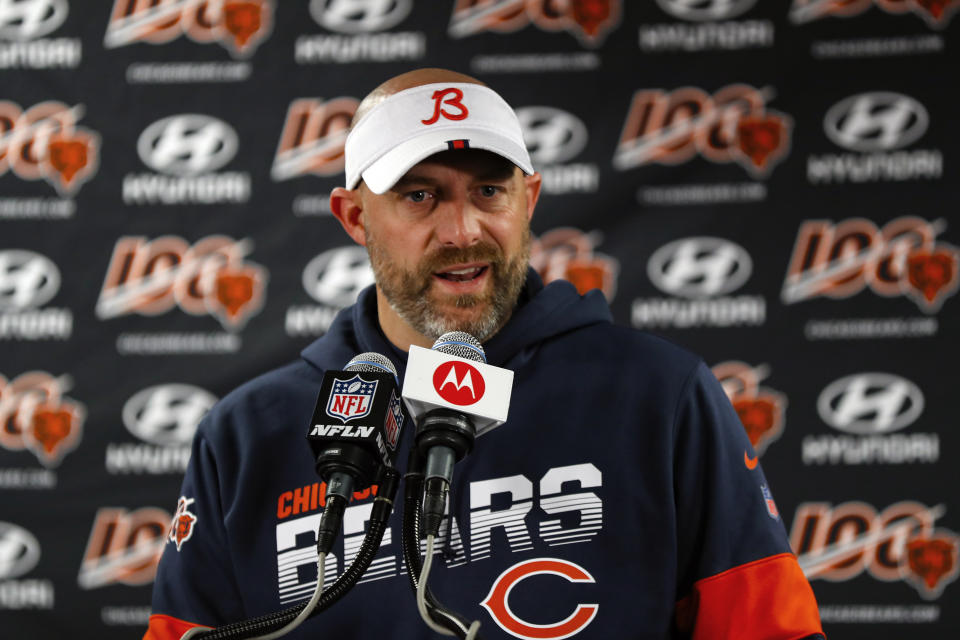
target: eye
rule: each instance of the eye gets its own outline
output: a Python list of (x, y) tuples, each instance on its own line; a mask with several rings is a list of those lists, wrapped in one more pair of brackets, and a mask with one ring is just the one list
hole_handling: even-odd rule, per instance
[(491, 198), (497, 195), (499, 191), (498, 187), (491, 185), (485, 185), (480, 188), (480, 194), (487, 198)]
[(424, 202), (429, 196), (428, 192), (424, 190), (417, 190), (409, 192), (405, 195), (411, 202), (418, 203)]

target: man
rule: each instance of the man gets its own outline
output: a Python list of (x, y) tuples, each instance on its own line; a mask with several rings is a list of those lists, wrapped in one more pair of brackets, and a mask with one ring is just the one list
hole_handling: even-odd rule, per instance
[[(544, 284), (527, 266), (530, 220), (539, 194), (540, 177), (533, 171), (514, 112), (498, 95), (470, 77), (440, 69), (421, 69), (388, 80), (361, 102), (346, 147), (346, 186), (331, 193), (331, 209), (352, 239), (368, 248), (377, 283), (339, 316), (328, 334), (303, 350), (301, 360), (248, 383), (217, 404), (199, 427), (176, 518), (157, 576), (149, 638), (175, 638), (194, 625), (217, 626), (283, 609), (310, 596), (315, 579), (315, 530), (322, 506), (311, 454), (303, 440), (325, 369), (341, 369), (357, 353), (375, 351), (393, 360), (402, 380), (410, 345), (430, 346), (438, 335), (458, 328), (482, 340), (489, 364), (515, 371), (509, 421), (478, 439), (471, 454), (457, 464), (443, 553), (430, 577), (431, 588), (449, 608), (481, 623), (484, 638), (617, 638), (777, 639), (822, 638), (814, 596), (791, 551), (761, 468), (734, 411), (713, 376), (698, 358), (651, 336), (612, 324), (604, 298), (596, 291), (582, 297), (567, 283)], [(435, 638), (419, 618), (401, 561), (397, 514), (365, 581), (330, 610), (307, 621), (288, 637), (373, 638)], [(327, 564), (328, 582), (350, 562), (369, 512), (369, 497), (360, 494), (344, 516), (344, 533)], [(398, 460), (404, 460), (412, 438), (408, 424)]]

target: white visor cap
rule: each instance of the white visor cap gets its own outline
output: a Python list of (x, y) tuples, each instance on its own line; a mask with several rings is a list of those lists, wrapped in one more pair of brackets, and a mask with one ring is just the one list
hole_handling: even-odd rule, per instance
[(376, 106), (357, 123), (348, 135), (345, 146), (346, 187), (353, 190), (361, 180), (376, 194), (384, 194), (412, 167), (429, 156), (439, 152), (454, 149), (483, 149), (497, 154), (512, 162), (528, 175), (534, 173), (518, 119), (512, 108), (494, 91), (484, 86), (470, 83), (433, 83), (404, 90), (392, 95)]

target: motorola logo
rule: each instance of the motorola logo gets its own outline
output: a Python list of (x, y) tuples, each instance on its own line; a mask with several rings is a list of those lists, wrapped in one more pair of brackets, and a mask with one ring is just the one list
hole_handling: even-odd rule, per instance
[(440, 364), (434, 372), (432, 379), (435, 391), (443, 400), (459, 406), (473, 405), (485, 395), (486, 384), (482, 375), (478, 369), (466, 363), (457, 361), (449, 361)]
[(18, 311), (37, 308), (52, 299), (60, 288), (60, 272), (56, 265), (47, 257), (27, 250), (12, 249), (0, 251), (0, 311)]
[(558, 164), (572, 159), (584, 149), (588, 141), (587, 127), (579, 118), (565, 111), (550, 106), (530, 106), (517, 109), (517, 114), (523, 133), (524, 140), (529, 151), (532, 162), (539, 165), (549, 165)]
[(190, 444), (198, 424), (202, 418), (217, 401), (216, 397), (202, 388), (185, 384), (163, 384), (144, 389), (129, 398), (122, 410), (123, 423), (132, 434), (146, 442), (162, 446), (185, 446)]
[(236, 154), (238, 147), (238, 136), (232, 127), (226, 123), (210, 116), (198, 114), (181, 114), (161, 119), (148, 126), (139, 137), (137, 147), (139, 156), (146, 165), (158, 172), (176, 176), (197, 176), (213, 172), (227, 164)]
[(309, 7), (311, 15), (318, 24), (329, 30), (349, 34), (355, 34), (377, 32), (392, 28), (404, 20), (409, 14), (413, 5), (412, 0), (311, 0)]
[(729, 19), (744, 13), (755, 4), (757, 0), (657, 0), (658, 5), (666, 12), (680, 19), (691, 21), (716, 21)]
[(353, 304), (361, 290), (374, 282), (374, 277), (366, 249), (362, 247), (348, 246), (329, 250), (318, 255), (307, 264), (302, 275), (302, 283), (305, 290), (316, 302), (333, 307), (345, 307)]
[(647, 273), (654, 285), (666, 293), (685, 298), (700, 299), (723, 295), (736, 290), (748, 280), (752, 272), (752, 261), (746, 250), (734, 243), (724, 239), (712, 237), (690, 237), (671, 242), (654, 252), (647, 264)]
[(871, 92), (851, 96), (833, 105), (827, 112), (824, 119), (825, 134), (836, 144), (850, 150), (860, 152), (879, 152), (902, 148), (916, 141), (926, 132), (929, 122), (928, 112), (920, 102), (908, 96), (891, 92)]
[(878, 435), (899, 430), (913, 423), (922, 413), (924, 406), (924, 397), (918, 386), (906, 379), (889, 373), (868, 372), (846, 376), (831, 383), (820, 394), (817, 404), (818, 413), (825, 423), (838, 430), (859, 435)]

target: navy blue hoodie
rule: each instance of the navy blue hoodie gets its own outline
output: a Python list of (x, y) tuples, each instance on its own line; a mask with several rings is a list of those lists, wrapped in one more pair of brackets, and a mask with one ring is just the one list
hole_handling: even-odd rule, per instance
[[(531, 271), (517, 308), (507, 325), (484, 345), (489, 363), (515, 372), (509, 420), (478, 439), (472, 452), (456, 466), (449, 507), (454, 517), (443, 526), (429, 586), (444, 604), (472, 620), (480, 620), (483, 638), (639, 638), (782, 639), (816, 637), (821, 633), (814, 597), (791, 552), (773, 498), (745, 432), (717, 381), (698, 358), (658, 338), (613, 324), (604, 298), (597, 290), (581, 297), (568, 282), (546, 285)], [(376, 294), (371, 287), (337, 317), (329, 333), (306, 348), (299, 361), (255, 379), (228, 395), (202, 421), (155, 583), (149, 639), (177, 638), (192, 625), (218, 626), (283, 609), (308, 599), (316, 582), (316, 528), (326, 499), (305, 439), (325, 369), (341, 369), (357, 353), (373, 351), (390, 357), (403, 380), (407, 355), (387, 342), (377, 323)], [(360, 584), (340, 602), (290, 634), (289, 638), (436, 638), (419, 618), (402, 559), (399, 506), (395, 511), (378, 554)], [(344, 517), (344, 530), (326, 564), (327, 585), (347, 567), (360, 546), (373, 498), (370, 491), (356, 494)], [(414, 427), (406, 424), (397, 461), (405, 461)]]

